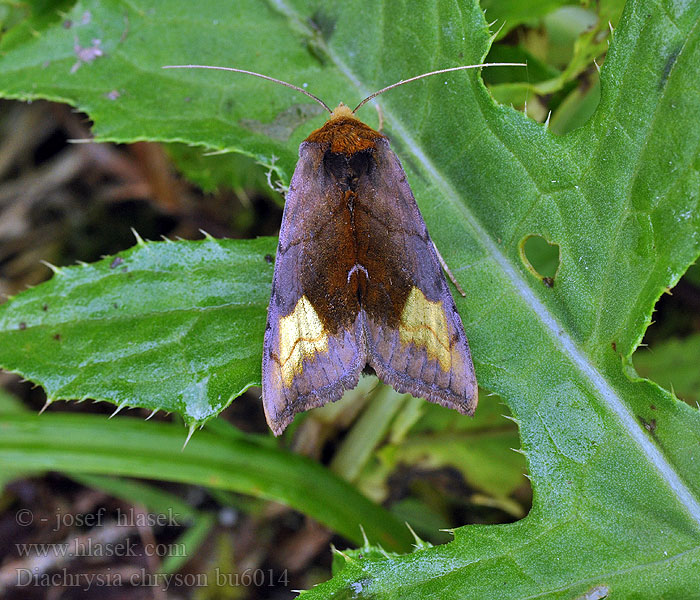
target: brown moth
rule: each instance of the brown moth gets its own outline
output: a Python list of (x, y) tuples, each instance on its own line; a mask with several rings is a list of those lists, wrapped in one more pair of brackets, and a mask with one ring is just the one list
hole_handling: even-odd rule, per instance
[(441, 267), (441, 260), (429, 235), (397, 155), (391, 149), (387, 137), (363, 123), (355, 115), (358, 109), (376, 96), (399, 85), (439, 73), (490, 66), (513, 66), (517, 63), (491, 63), (443, 69), (400, 81), (369, 96), (352, 111), (342, 103), (334, 110), (306, 90), (274, 78), (241, 69), (195, 65), (165, 68), (210, 68), (248, 74), (290, 87), (316, 100), (331, 114), (324, 126), (312, 132), (299, 147), (299, 158), (286, 198), (277, 251), (262, 358), (263, 405), (269, 427), (278, 436), (298, 413), (340, 399), (344, 391), (355, 387), (363, 371), (369, 370), (397, 390), (472, 415), (477, 405), (477, 384), (466, 335)]

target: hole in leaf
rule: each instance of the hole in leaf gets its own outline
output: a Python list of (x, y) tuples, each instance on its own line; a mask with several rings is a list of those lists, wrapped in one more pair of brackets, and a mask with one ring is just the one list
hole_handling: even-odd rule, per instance
[(531, 234), (523, 238), (519, 245), (519, 250), (522, 262), (531, 273), (549, 287), (554, 286), (554, 280), (558, 271), (560, 263), (560, 252), (558, 244), (548, 242), (545, 238), (539, 235)]

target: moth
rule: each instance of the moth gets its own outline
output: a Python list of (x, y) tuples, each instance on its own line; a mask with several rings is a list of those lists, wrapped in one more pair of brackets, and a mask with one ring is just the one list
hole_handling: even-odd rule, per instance
[(276, 436), (281, 434), (297, 413), (340, 399), (345, 390), (355, 388), (363, 371), (369, 371), (401, 393), (408, 393), (472, 416), (477, 404), (477, 383), (467, 338), (441, 266), (441, 261), (421, 215), (398, 157), (391, 149), (388, 138), (356, 118), (357, 110), (380, 93), (420, 78), (451, 71), (490, 66), (494, 63), (443, 69), (401, 81), (370, 95), (352, 111), (342, 103), (332, 111), (322, 100), (297, 86), (257, 73), (236, 68), (189, 65), (168, 68), (211, 68), (253, 75), (290, 87), (314, 99), (330, 114), (325, 124), (310, 134), (300, 146), (298, 160), (286, 198), (275, 263), (262, 358), (262, 399), (267, 422)]

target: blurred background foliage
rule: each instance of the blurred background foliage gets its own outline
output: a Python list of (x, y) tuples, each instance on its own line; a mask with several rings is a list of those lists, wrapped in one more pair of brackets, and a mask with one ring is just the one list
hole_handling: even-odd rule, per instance
[[(0, 118), (0, 295), (13, 295), (48, 278), (51, 272), (40, 261), (61, 265), (92, 261), (134, 245), (132, 226), (142, 237), (200, 239), (202, 229), (215, 237), (246, 238), (277, 234), (284, 200), (263, 167), (240, 155), (207, 155), (197, 148), (141, 142), (125, 146), (77, 143), (90, 137), (90, 121), (67, 106), (41, 101), (29, 104), (2, 100)], [(497, 523), (517, 520), (529, 512), (531, 496), (519, 447), (517, 427), (503, 416), (508, 410), (496, 397), (483, 398), (475, 420), (455, 419), (449, 410), (365, 382), (340, 402), (312, 412), (297, 421), (281, 443), (324, 464), (403, 520), (411, 521), (420, 536), (436, 544), (450, 539), (443, 529), (470, 523)], [(330, 576), (329, 542), (342, 547), (348, 542), (290, 509), (262, 500), (205, 487), (140, 483), (49, 473), (24, 477), (6, 471), (0, 480), (5, 486), (0, 498), (0, 558), (0, 585), (7, 564), (17, 567), (11, 542), (25, 535), (14, 523), (14, 511), (19, 504), (50, 515), (59, 507), (65, 512), (88, 512), (101, 507), (127, 509), (147, 496), (150, 510), (176, 505), (198, 525), (137, 532), (139, 538), (186, 542), (196, 556), (187, 563), (169, 558), (149, 567), (164, 572), (209, 572), (224, 563), (237, 569), (260, 568), (289, 573), (289, 583), (270, 586), (191, 588), (192, 598), (290, 598), (292, 589), (306, 588)], [(496, 101), (512, 105), (560, 136), (582, 125), (595, 110), (599, 99), (598, 67), (604, 62), (611, 31), (616, 25), (624, 4), (621, 0), (600, 0), (571, 4), (555, 0), (526, 3), (513, 0), (481, 0), (497, 38), (486, 61), (527, 61), (528, 69), (486, 69), (482, 75)], [(656, 318), (634, 360), (636, 370), (694, 405), (700, 397), (700, 269), (694, 266), (657, 306)], [(6, 49), (30, 33), (24, 25), (28, 16), (54, 21), (72, 2), (0, 2), (1, 46)], [(43, 392), (1, 373), (0, 412), (39, 410), (45, 402)], [(221, 417), (245, 432), (267, 434), (257, 389), (237, 399)], [(535, 236), (520, 248), (533, 270), (545, 278), (554, 277), (559, 259), (558, 248)], [(65, 403), (51, 410), (110, 414), (112, 406)], [(45, 597), (23, 588), (19, 596), (9, 588), (2, 597)], [(76, 533), (69, 527), (52, 534), (61, 541)], [(92, 569), (118, 568), (108, 559)]]

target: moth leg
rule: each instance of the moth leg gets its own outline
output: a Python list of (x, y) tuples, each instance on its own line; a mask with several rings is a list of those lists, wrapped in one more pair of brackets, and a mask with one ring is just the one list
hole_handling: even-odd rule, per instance
[(375, 106), (378, 114), (378, 121), (379, 119), (377, 131), (380, 132), (382, 131), (384, 121), (383, 112), (380, 105), (376, 104)]
[(466, 297), (466, 294), (463, 289), (457, 281), (453, 274), (444, 260), (439, 251), (435, 242), (431, 240), (441, 266), (462, 297)]

